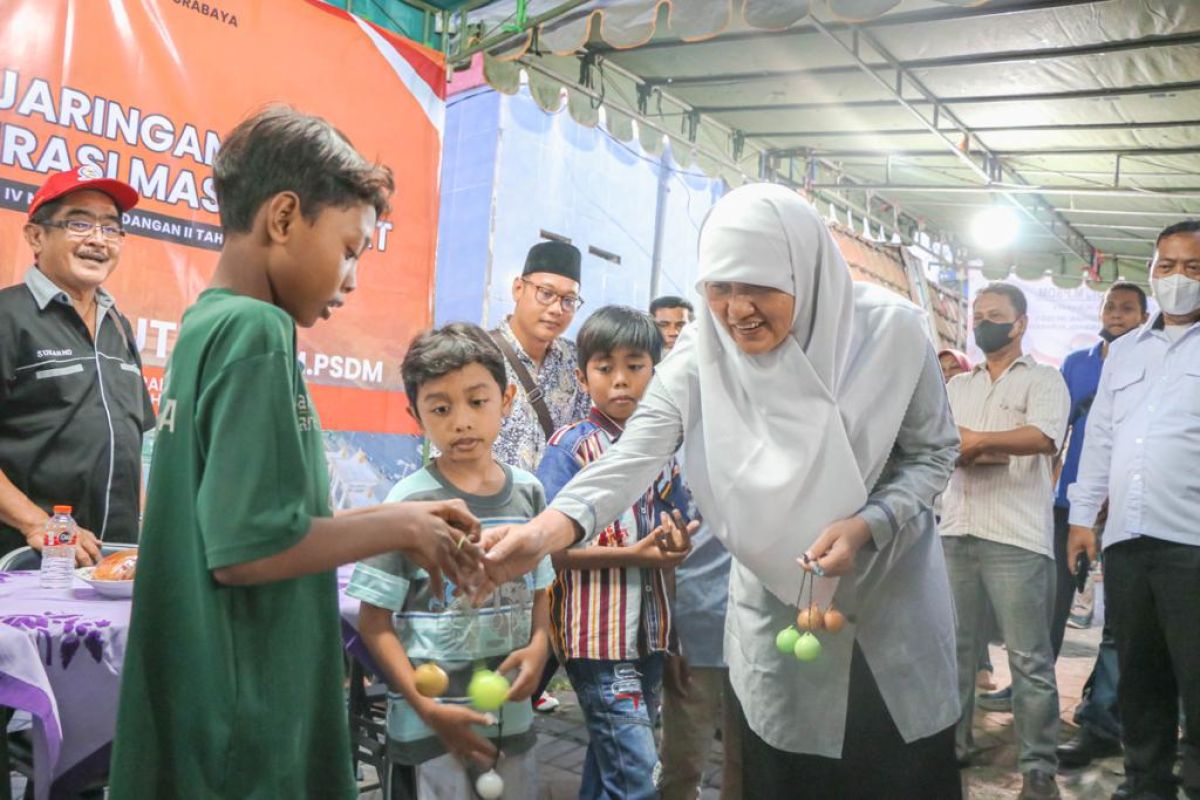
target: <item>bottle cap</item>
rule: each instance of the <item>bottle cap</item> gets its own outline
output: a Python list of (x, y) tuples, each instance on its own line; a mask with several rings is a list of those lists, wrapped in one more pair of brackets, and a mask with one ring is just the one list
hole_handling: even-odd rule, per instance
[(53, 505), (53, 513), (57, 515), (58, 514), (71, 514), (73, 510), (73, 507), (69, 505)]

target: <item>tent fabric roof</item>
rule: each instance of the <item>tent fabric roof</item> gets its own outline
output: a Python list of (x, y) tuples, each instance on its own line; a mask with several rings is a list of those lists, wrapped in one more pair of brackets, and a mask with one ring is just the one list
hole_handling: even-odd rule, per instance
[[(489, 51), (485, 71), (492, 86), (515, 92), (523, 72), (536, 99), (550, 112), (564, 104), (582, 124), (597, 124), (602, 106), (610, 131), (658, 153), (667, 142), (676, 161), (737, 182), (766, 178), (787, 181), (910, 238), (919, 227), (964, 256), (981, 257), (992, 268), (1014, 266), (1024, 275), (1052, 274), (1061, 285), (1077, 285), (1094, 262), (1100, 286), (1120, 276), (1142, 282), (1157, 230), (1196, 211), (1200, 188), (1200, 3), (1175, 0), (864, 0), (528, 0), (527, 18), (545, 17), (534, 33), (516, 34)], [(1014, 203), (1025, 217), (1017, 243), (1002, 255), (972, 252), (964, 233), (977, 210), (994, 203)], [(496, 29), (514, 16), (517, 0), (499, 0), (469, 13), (470, 31)]]

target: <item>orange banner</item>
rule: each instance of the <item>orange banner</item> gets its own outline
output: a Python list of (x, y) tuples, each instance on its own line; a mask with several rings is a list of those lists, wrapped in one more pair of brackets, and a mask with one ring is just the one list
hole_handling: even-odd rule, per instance
[(123, 221), (129, 233), (118, 268), (106, 285), (135, 328), (154, 396), (184, 310), (208, 282), (222, 243), (210, 170), (223, 133), (266, 103), (282, 102), (325, 117), (346, 133), (360, 151), (392, 167), (398, 187), (390, 219), (382, 220), (360, 267), (358, 290), (332, 320), (300, 334), (303, 358), (324, 426), (331, 430), (395, 433), (415, 432), (406, 411), (399, 363), (412, 337), (430, 325), (437, 222), (440, 142), (444, 108), (444, 70), (440, 55), (315, 0), (265, 3), (260, 0), (0, 0), (0, 286), (20, 281), (32, 258), (22, 236), (29, 199), (48, 173), (90, 164), (135, 186), (143, 200)]

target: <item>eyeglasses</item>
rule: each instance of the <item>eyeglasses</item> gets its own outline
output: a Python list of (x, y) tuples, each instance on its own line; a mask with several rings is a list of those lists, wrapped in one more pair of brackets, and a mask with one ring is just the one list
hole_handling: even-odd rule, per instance
[(68, 236), (74, 238), (88, 238), (97, 228), (103, 238), (111, 242), (120, 242), (127, 233), (120, 227), (110, 223), (96, 222), (80, 219), (69, 219), (67, 220), (49, 221), (41, 223), (44, 227), (52, 227), (65, 230)]
[(546, 286), (536, 284), (526, 278), (521, 278), (522, 282), (534, 287), (536, 301), (543, 306), (550, 306), (557, 301), (564, 313), (574, 313), (585, 304), (581, 297), (571, 294), (561, 294)]

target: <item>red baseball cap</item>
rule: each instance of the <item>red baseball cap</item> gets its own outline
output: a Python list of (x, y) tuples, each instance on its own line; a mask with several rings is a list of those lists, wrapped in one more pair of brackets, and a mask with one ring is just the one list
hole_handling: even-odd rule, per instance
[(114, 201), (121, 212), (125, 212), (136, 206), (139, 196), (136, 190), (124, 182), (105, 178), (99, 167), (89, 164), (70, 170), (57, 173), (49, 177), (34, 196), (28, 210), (30, 219), (42, 205), (79, 190), (92, 190), (99, 191), (107, 195)]

